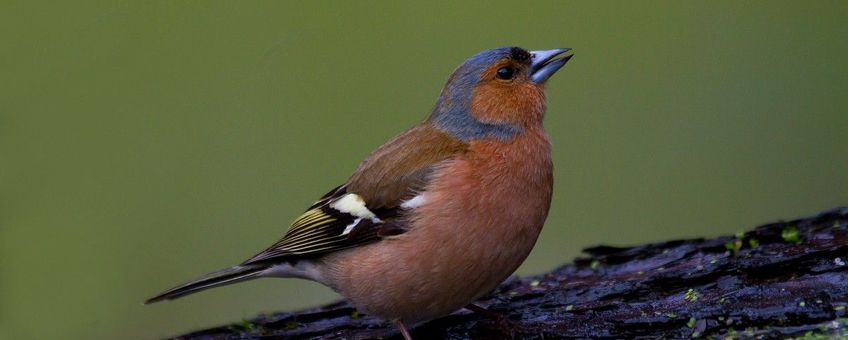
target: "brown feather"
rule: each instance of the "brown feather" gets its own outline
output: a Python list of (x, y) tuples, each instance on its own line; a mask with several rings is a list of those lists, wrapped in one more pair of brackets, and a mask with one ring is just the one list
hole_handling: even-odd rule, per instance
[(468, 149), (468, 144), (452, 137), (428, 124), (423, 123), (393, 138), (375, 151), (364, 160), (348, 181), (347, 190), (363, 197), (367, 205), (371, 209), (393, 208), (399, 206), (401, 202), (412, 197), (426, 185), (429, 176), (440, 163), (465, 153)]

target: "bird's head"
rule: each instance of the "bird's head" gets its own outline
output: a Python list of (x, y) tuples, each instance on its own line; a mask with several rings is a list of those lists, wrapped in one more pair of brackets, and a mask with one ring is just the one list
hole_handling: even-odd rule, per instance
[(429, 120), (439, 128), (462, 140), (491, 137), (507, 139), (524, 128), (541, 124), (545, 109), (545, 97), (544, 88), (547, 80), (574, 55), (568, 54), (569, 48), (537, 51), (528, 51), (518, 47), (503, 47), (480, 52), (467, 60), (455, 70), (444, 87)]

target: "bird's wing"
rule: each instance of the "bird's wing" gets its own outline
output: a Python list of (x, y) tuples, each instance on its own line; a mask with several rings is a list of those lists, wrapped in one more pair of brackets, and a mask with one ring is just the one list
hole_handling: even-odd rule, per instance
[(290, 228), (281, 240), (248, 260), (244, 264), (319, 256), (328, 253), (379, 240), (382, 236), (395, 235), (404, 232), (405, 223), (403, 217), (406, 211), (401, 205), (425, 189), (431, 173), (441, 164), (467, 151), (467, 144), (423, 123), (394, 138), (379, 148), (366, 159), (348, 181), (325, 195), (292, 223)]

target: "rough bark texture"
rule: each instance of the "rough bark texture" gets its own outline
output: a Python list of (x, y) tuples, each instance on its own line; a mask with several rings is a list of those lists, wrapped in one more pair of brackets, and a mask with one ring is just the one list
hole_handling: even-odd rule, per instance
[[(504, 316), (502, 320), (490, 319), (464, 310), (417, 327), (411, 334), (417, 339), (499, 339), (508, 337), (531, 339), (567, 338), (628, 338), (641, 337), (688, 338), (781, 338), (793, 336), (847, 336), (848, 318), (848, 206), (827, 211), (813, 217), (767, 224), (740, 235), (706, 239), (679, 240), (625, 248), (602, 246), (586, 249), (587, 256), (543, 275), (510, 279), (478, 304)], [(345, 301), (322, 307), (296, 312), (260, 316), (252, 320), (178, 336), (185, 339), (324, 338), (400, 338), (393, 324), (359, 314)]]

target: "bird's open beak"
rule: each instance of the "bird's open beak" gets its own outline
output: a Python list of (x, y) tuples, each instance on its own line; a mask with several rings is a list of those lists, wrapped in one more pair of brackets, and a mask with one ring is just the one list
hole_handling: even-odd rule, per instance
[(573, 57), (573, 54), (565, 54), (572, 49), (568, 48), (560, 48), (558, 49), (536, 51), (531, 51), (531, 73), (530, 77), (533, 82), (539, 84), (543, 83), (547, 80)]

